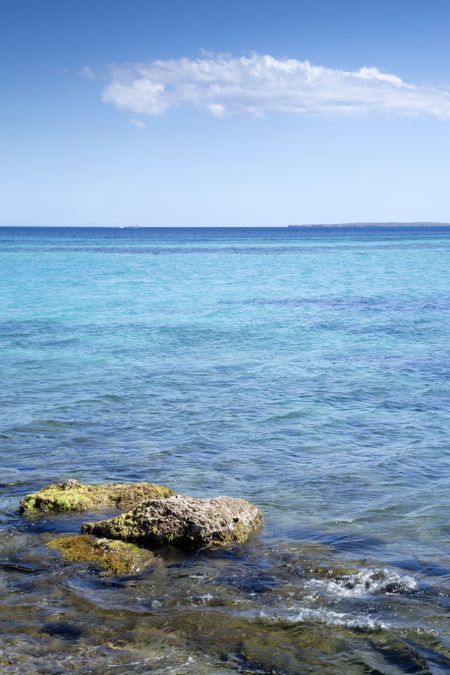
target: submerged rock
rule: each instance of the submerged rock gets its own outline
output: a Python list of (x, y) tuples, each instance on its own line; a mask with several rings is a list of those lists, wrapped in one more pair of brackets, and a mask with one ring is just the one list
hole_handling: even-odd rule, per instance
[(73, 479), (69, 479), (61, 483), (50, 485), (35, 493), (26, 495), (22, 501), (20, 507), (21, 513), (30, 514), (38, 512), (55, 512), (76, 511), (81, 512), (109, 508), (116, 508), (124, 511), (132, 508), (144, 500), (167, 498), (175, 493), (171, 490), (164, 486), (144, 482), (127, 484), (113, 483), (85, 485)]
[(63, 535), (53, 539), (47, 544), (49, 548), (59, 551), (65, 559), (74, 562), (90, 562), (95, 563), (101, 567), (105, 573), (113, 575), (130, 574), (136, 573), (154, 561), (156, 557), (149, 551), (126, 542), (101, 539), (87, 535)]
[(83, 532), (140, 544), (149, 547), (171, 545), (186, 549), (227, 547), (231, 545), (245, 542), (252, 533), (258, 529), (262, 521), (262, 515), (253, 504), (238, 498), (222, 497), (203, 499), (180, 495), (176, 495), (169, 498), (143, 502), (131, 511), (118, 517), (103, 521), (85, 524), (81, 527)]

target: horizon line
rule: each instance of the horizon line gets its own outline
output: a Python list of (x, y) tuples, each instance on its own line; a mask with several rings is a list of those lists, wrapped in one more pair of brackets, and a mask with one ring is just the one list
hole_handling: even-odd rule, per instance
[(19, 229), (23, 228), (36, 229), (42, 228), (55, 229), (267, 229), (310, 228), (316, 227), (321, 228), (369, 227), (450, 227), (450, 222), (440, 221), (356, 221), (352, 222), (320, 223), (296, 223), (284, 225), (257, 225), (253, 226), (247, 225), (164, 225), (81, 225), (10, 225), (0, 224), (0, 228), (9, 228)]

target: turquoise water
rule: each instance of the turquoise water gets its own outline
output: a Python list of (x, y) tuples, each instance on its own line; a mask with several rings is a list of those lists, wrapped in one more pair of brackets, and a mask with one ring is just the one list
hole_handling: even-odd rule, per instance
[[(0, 526), (4, 535), (0, 551), (0, 603), (7, 637), (0, 656), (5, 672), (23, 672), (24, 659), (39, 672), (77, 671), (106, 673), (113, 656), (122, 672), (176, 672), (238, 672), (449, 673), (448, 612), (450, 608), (449, 484), (450, 470), (450, 228), (363, 228), (241, 229), (0, 229), (0, 338), (1, 360), (0, 419)], [(154, 573), (116, 585), (89, 569), (64, 564), (42, 545), (44, 527), (22, 520), (16, 510), (22, 495), (68, 476), (85, 482), (150, 480), (196, 496), (225, 494), (245, 497), (260, 506), (266, 520), (262, 535), (245, 550), (183, 562), (168, 561), (157, 585)], [(331, 573), (325, 579), (304, 570), (350, 564), (360, 571), (349, 581)], [(192, 566), (192, 578), (205, 578), (194, 593), (214, 599), (181, 603), (192, 594), (187, 575), (176, 576), (179, 565)], [(305, 629), (330, 639), (334, 650), (305, 646)], [(117, 615), (130, 627), (126, 646), (105, 647), (118, 636)], [(82, 660), (93, 653), (97, 670)], [(45, 528), (61, 529), (61, 522), (49, 521)], [(75, 520), (67, 519), (63, 527), (76, 529)], [(161, 648), (148, 656), (148, 642)], [(45, 630), (46, 624), (70, 628)], [(12, 607), (21, 619), (11, 621)]]

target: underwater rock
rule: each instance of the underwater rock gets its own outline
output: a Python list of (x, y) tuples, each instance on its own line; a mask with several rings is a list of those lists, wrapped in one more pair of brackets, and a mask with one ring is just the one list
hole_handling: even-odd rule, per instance
[(87, 535), (63, 535), (53, 539), (47, 544), (49, 548), (59, 551), (65, 559), (74, 562), (92, 562), (100, 566), (106, 574), (114, 575), (131, 574), (136, 573), (151, 563), (155, 561), (155, 556), (148, 550), (139, 548), (133, 544), (105, 539), (100, 539)]
[(82, 531), (100, 536), (132, 542), (148, 547), (170, 545), (185, 549), (212, 548), (224, 547), (245, 542), (252, 533), (257, 530), (262, 521), (261, 512), (252, 504), (239, 498), (223, 497), (204, 499), (181, 495), (176, 495), (169, 498), (143, 502), (131, 511), (112, 519), (82, 525)]
[(115, 483), (84, 485), (73, 479), (68, 479), (61, 483), (47, 486), (35, 493), (26, 495), (20, 505), (20, 512), (26, 514), (74, 511), (80, 512), (110, 508), (114, 508), (124, 511), (131, 509), (144, 500), (168, 498), (175, 493), (167, 487), (146, 482), (125, 484)]

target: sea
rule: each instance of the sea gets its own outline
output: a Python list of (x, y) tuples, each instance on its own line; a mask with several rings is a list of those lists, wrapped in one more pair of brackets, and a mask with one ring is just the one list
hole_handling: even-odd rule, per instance
[[(203, 228), (0, 228), (0, 673), (117, 673), (272, 674), (335, 673), (351, 675), (450, 673), (450, 226)], [(155, 564), (135, 575), (107, 577), (93, 564), (70, 563), (45, 545), (54, 533), (77, 532), (84, 517), (78, 514), (25, 519), (18, 511), (22, 496), (68, 477), (87, 483), (150, 481), (167, 485), (177, 492), (202, 497), (229, 495), (251, 500), (263, 512), (264, 528), (245, 545), (229, 550), (184, 554), (168, 549)]]

